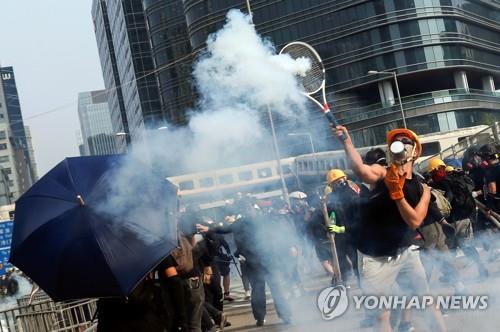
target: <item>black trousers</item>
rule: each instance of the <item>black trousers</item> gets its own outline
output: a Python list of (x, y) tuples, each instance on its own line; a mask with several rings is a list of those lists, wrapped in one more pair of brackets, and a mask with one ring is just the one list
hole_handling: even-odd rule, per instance
[(285, 320), (291, 318), (291, 313), (290, 308), (283, 295), (278, 276), (271, 273), (262, 268), (259, 268), (247, 265), (247, 270), (249, 279), (251, 286), (251, 303), (253, 315), (256, 320), (264, 320), (267, 312), (266, 307), (266, 301), (265, 286), (266, 282), (270, 288), (277, 314), (280, 318)]
[(201, 324), (202, 320), (203, 311), (204, 307), (205, 295), (203, 284), (201, 278), (197, 279), (198, 280), (188, 279), (184, 280), (184, 284), (186, 296), (188, 319), (188, 326), (189, 332), (202, 332)]

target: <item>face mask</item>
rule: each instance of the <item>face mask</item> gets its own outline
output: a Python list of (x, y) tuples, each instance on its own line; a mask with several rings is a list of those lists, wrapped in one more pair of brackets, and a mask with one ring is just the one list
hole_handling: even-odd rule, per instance
[(488, 168), (489, 165), (488, 161), (484, 160), (478, 165), (483, 169), (484, 169)]
[(415, 146), (410, 144), (405, 144), (400, 140), (392, 142), (390, 146), (390, 151), (392, 162), (397, 165), (403, 165), (408, 162), (413, 160), (413, 155), (415, 151)]
[(445, 177), (446, 179), (446, 171), (443, 169), (439, 169), (434, 172), (433, 171), (432, 177), (433, 181), (438, 182), (442, 181)]

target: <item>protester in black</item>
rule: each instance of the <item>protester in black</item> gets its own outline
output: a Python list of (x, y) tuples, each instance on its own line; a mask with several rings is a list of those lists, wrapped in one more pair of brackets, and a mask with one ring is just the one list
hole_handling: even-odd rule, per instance
[[(284, 298), (282, 290), (279, 281), (279, 271), (276, 270), (276, 262), (273, 253), (272, 245), (274, 241), (273, 234), (272, 223), (266, 223), (262, 215), (259, 214), (258, 206), (249, 198), (243, 198), (237, 203), (239, 212), (235, 221), (231, 224), (217, 224), (212, 228), (218, 233), (224, 234), (232, 231), (240, 260), (245, 261), (251, 286), (251, 302), (252, 310), (257, 326), (261, 326), (265, 323), (266, 309), (266, 303), (265, 286), (267, 282), (270, 289), (278, 316), (286, 323), (291, 322), (291, 313), (288, 305)], [(200, 231), (205, 231), (205, 230), (199, 227)]]
[[(362, 181), (373, 186), (367, 201), (363, 203), (361, 221), (359, 229), (358, 254), (359, 269), (362, 289), (369, 294), (390, 294), (397, 279), (413, 294), (428, 295), (429, 289), (417, 247), (412, 245), (416, 230), (423, 222), (426, 217), (431, 195), (429, 187), (422, 184), (413, 172), (413, 162), (420, 156), (422, 149), (418, 136), (408, 129), (394, 129), (387, 134), (387, 142), (390, 152), (391, 165), (388, 169), (378, 164), (366, 165), (354, 146), (345, 127), (337, 126), (333, 131), (342, 143), (353, 170)], [(390, 311), (384, 310), (379, 314), (378, 331), (391, 331), (390, 320)], [(436, 330), (446, 331), (441, 313), (433, 306), (432, 315)]]
[(470, 260), (476, 264), (480, 277), (488, 277), (488, 271), (482, 262), (478, 253), (472, 242), (472, 219), (476, 212), (476, 204), (472, 195), (474, 184), (472, 180), (465, 175), (465, 173), (456, 171), (447, 173), (445, 170), (446, 165), (441, 159), (435, 158), (429, 161), (428, 171), (432, 180), (430, 183), (431, 186), (444, 192), (446, 198), (452, 207), (450, 215), (445, 219), (455, 227), (455, 240), (451, 245), (453, 247), (460, 247), (464, 253)]
[(327, 172), (327, 184), (332, 191), (326, 196), (326, 205), (330, 223), (330, 231), (335, 234), (335, 242), (339, 263), (340, 270), (343, 280), (346, 281), (351, 267), (355, 277), (359, 278), (357, 263), (357, 241), (358, 229), (360, 221), (360, 195), (361, 189), (357, 184), (347, 179), (346, 175), (342, 170), (334, 169)]

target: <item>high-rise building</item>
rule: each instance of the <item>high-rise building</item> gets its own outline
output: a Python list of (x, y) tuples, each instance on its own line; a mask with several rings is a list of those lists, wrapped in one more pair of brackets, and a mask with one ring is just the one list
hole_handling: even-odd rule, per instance
[(31, 131), (29, 126), (25, 126), (26, 140), (28, 149), (29, 157), (32, 167), (32, 174), (33, 182), (36, 182), (38, 179), (37, 165), (34, 153), (34, 147), (33, 147)]
[[(304, 41), (315, 47), (323, 58), (327, 73), (327, 90), (329, 99), (334, 105), (337, 116), (341, 122), (347, 125), (358, 145), (370, 145), (382, 143), (388, 130), (403, 126), (402, 115), (397, 97), (396, 82), (392, 73), (396, 74), (406, 121), (409, 128), (421, 134), (441, 131), (487, 123), (500, 118), (500, 95), (494, 91), (500, 84), (500, 49), (496, 46), (500, 41), (500, 4), (496, 1), (462, 0), (411, 0), (333, 1), (329, 0), (301, 1), (290, 0), (272, 1), (255, 0), (250, 2), (255, 26), (259, 33), (271, 39), (278, 49), (292, 41)], [(209, 33), (214, 32), (223, 25), (226, 11), (235, 7), (246, 11), (246, 1), (183, 0), (191, 44), (195, 52), (203, 47)], [(385, 72), (380, 74), (368, 74), (369, 71)], [(319, 112), (310, 116), (322, 116)]]
[(186, 20), (181, 0), (144, 0), (144, 4), (153, 56), (163, 109), (169, 123), (181, 125), (187, 123), (186, 110), (193, 107), (195, 100), (193, 85), (191, 78), (193, 55), (191, 49)]
[(3, 86), (3, 92), (5, 99), (5, 106), (7, 111), (5, 115), (7, 118), (10, 126), (11, 138), (15, 146), (22, 149), (26, 160), (27, 170), (19, 170), (27, 174), (28, 187), (35, 181), (36, 167), (30, 159), (30, 155), (27, 137), (25, 130), (16, 83), (13, 67), (0, 67), (1, 83)]
[(144, 128), (157, 128), (162, 126), (166, 120), (166, 116), (161, 107), (159, 92), (155, 74), (150, 42), (145, 18), (143, 5), (141, 0), (94, 0), (92, 13), (95, 26), (97, 40), (100, 51), (101, 62), (106, 65), (103, 72), (107, 90), (112, 90), (120, 85), (123, 98), (123, 107), (125, 111), (129, 135), (132, 140), (140, 139)]
[(97, 91), (83, 92), (78, 94), (78, 112), (85, 155), (99, 155), (114, 154), (117, 152), (116, 145), (116, 134), (113, 128), (109, 109), (109, 105), (107, 101), (106, 90), (99, 90)]
[(106, 1), (95, 0), (92, 6), (92, 14), (101, 65), (105, 86), (107, 90), (108, 101), (114, 133), (126, 133), (117, 137), (117, 150), (120, 152), (125, 152), (127, 143), (130, 143), (130, 138), (127, 117), (124, 104), (120, 78), (117, 67), (117, 63), (114, 45), (108, 18), (107, 11)]
[[(152, 56), (155, 65), (150, 72), (155, 70), (162, 103), (162, 118), (175, 123), (185, 123), (185, 108), (195, 101), (189, 78), (192, 61), (204, 47), (208, 36), (223, 26), (227, 11), (235, 8), (246, 12), (250, 3), (254, 22), (258, 33), (271, 40), (279, 49), (289, 42), (300, 40), (311, 44), (321, 54), (326, 69), (327, 85), (327, 96), (340, 122), (348, 126), (357, 145), (370, 145), (382, 143), (388, 130), (403, 126), (403, 117), (410, 129), (422, 134), (489, 123), (500, 118), (500, 97), (496, 89), (500, 84), (500, 50), (497, 46), (500, 41), (500, 5), (498, 1), (476, 0), (405, 0), (337, 1), (325, 0), (305, 1), (223, 0), (145, 0), (117, 1), (93, 0), (108, 5), (107, 13), (116, 59), (116, 66), (122, 84), (133, 81), (144, 67), (133, 67), (133, 50), (142, 46), (130, 47), (140, 39), (149, 38), (150, 48), (144, 46), (141, 56), (148, 59)], [(140, 86), (130, 83), (123, 94), (129, 122), (133, 128), (141, 127), (139, 118), (148, 112), (137, 112)], [(309, 129), (318, 142), (324, 141), (330, 134), (320, 112), (312, 111), (310, 117), (315, 126)], [(149, 25), (142, 24), (145, 17)], [(400, 106), (398, 94), (403, 99)], [(189, 39), (190, 49), (185, 41)]]

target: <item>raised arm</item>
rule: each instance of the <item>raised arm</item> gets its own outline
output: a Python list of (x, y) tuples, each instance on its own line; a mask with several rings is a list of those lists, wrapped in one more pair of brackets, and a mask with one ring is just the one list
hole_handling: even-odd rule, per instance
[(430, 201), (431, 193), (430, 189), (427, 185), (423, 184), (424, 190), (419, 202), (415, 208), (412, 208), (410, 204), (406, 200), (404, 197), (401, 199), (395, 201), (402, 218), (408, 225), (412, 230), (414, 230), (421, 226), (427, 214)]
[(341, 135), (344, 135), (346, 139), (342, 141), (343, 143), (344, 149), (351, 168), (358, 177), (365, 183), (369, 184), (373, 184), (380, 180), (384, 178), (386, 173), (386, 169), (382, 166), (377, 164), (372, 165), (368, 165), (364, 164), (361, 156), (354, 146), (346, 128), (342, 126), (337, 126), (336, 128), (332, 127), (332, 130), (337, 137), (341, 137)]

